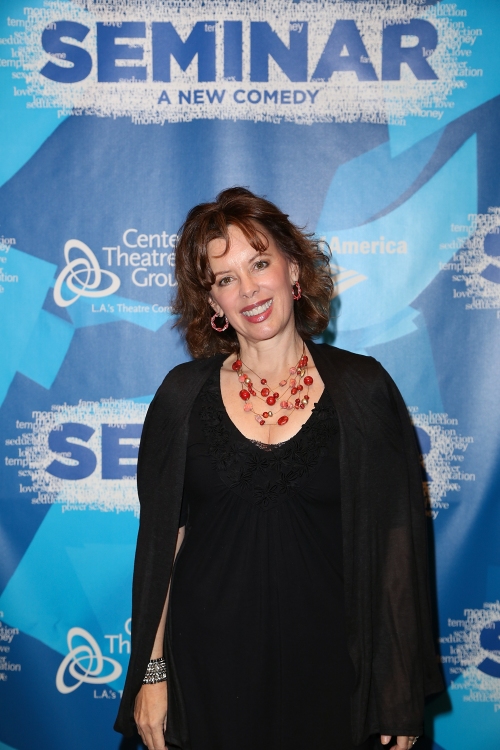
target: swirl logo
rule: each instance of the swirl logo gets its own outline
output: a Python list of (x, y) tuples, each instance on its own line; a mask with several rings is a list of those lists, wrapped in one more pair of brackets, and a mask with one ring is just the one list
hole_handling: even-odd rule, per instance
[[(82, 628), (75, 627), (70, 629), (67, 635), (67, 640), (69, 652), (60, 664), (56, 677), (56, 686), (59, 692), (65, 694), (71, 693), (83, 683), (100, 684), (112, 682), (121, 676), (122, 668), (118, 662), (108, 657), (104, 657), (98, 644), (91, 634)], [(68, 686), (65, 681), (66, 670), (76, 682)], [(78, 637), (86, 642), (73, 646), (73, 640)], [(109, 664), (111, 669), (109, 673), (103, 674), (105, 662)]]
[[(110, 295), (117, 291), (121, 282), (119, 277), (112, 272), (101, 269), (94, 253), (83, 241), (72, 239), (67, 241), (64, 247), (64, 256), (67, 264), (62, 270), (56, 280), (54, 288), (54, 300), (59, 307), (67, 307), (75, 302), (81, 297), (99, 298)], [(64, 283), (73, 295), (71, 298), (63, 298), (62, 291)], [(104, 275), (109, 280), (108, 286), (103, 289), (99, 289), (103, 281)], [(71, 259), (71, 250), (78, 250), (83, 254)]]

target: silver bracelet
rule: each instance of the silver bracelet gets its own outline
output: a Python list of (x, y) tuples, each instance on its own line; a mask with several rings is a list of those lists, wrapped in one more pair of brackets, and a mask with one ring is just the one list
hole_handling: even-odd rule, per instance
[(168, 680), (167, 679), (165, 658), (161, 657), (160, 658), (154, 659), (149, 662), (143, 682), (143, 684), (154, 684)]

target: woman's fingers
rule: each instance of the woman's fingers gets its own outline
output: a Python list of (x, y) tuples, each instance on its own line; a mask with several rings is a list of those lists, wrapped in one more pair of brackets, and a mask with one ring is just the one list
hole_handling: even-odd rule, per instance
[(166, 747), (164, 739), (163, 728), (163, 724), (159, 727), (155, 727), (150, 730), (150, 739), (148, 743), (148, 750), (165, 750)]
[(135, 704), (134, 718), (141, 738), (149, 750), (165, 750), (164, 731), (166, 727), (167, 705), (167, 689), (165, 681), (160, 683), (143, 685), (137, 696)]
[[(404, 736), (398, 736), (397, 739), (396, 744), (391, 746), (395, 750), (410, 750), (413, 746), (414, 742), (414, 737)], [(391, 740), (391, 736), (385, 735), (380, 735), (381, 745), (389, 745)]]
[(142, 740), (148, 749), (149, 750), (165, 750), (166, 748), (164, 737), (163, 725), (157, 726), (147, 726), (143, 725), (143, 727), (137, 727)]
[(404, 749), (402, 750), (411, 750), (411, 749), (415, 743), (415, 738), (413, 737), (406, 737), (402, 736), (404, 737), (398, 737), (398, 742), (397, 747), (399, 748), (400, 747)]
[(413, 744), (413, 738), (409, 739), (411, 738), (407, 736), (399, 736), (397, 737), (397, 741), (396, 748), (399, 750), (410, 750)]

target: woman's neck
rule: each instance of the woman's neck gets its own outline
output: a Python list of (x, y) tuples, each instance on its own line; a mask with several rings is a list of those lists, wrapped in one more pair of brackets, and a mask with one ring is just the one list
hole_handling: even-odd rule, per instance
[(270, 340), (255, 342), (249, 342), (245, 340), (240, 340), (240, 349), (239, 356), (246, 368), (251, 369), (254, 373), (271, 381), (279, 380), (288, 373), (288, 369), (297, 363), (304, 351), (304, 343), (294, 327), (291, 334), (274, 337)]

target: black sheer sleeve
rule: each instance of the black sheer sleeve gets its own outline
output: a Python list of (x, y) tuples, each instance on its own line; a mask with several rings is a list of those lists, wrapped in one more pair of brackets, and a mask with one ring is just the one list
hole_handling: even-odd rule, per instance
[[(376, 596), (373, 603), (376, 613), (373, 630), (373, 674), (380, 731), (389, 734), (421, 734), (423, 727), (415, 719), (423, 714), (424, 696), (442, 689), (441, 679), (436, 667), (430, 615), (431, 607), (429, 594), (425, 508), (421, 480), (419, 456), (414, 430), (405, 404), (392, 378), (381, 368), (391, 410), (397, 419), (385, 424), (386, 460), (381, 468), (390, 478), (391, 490), (377, 506), (377, 518), (374, 523), (377, 551)], [(383, 396), (376, 406), (385, 410)], [(379, 420), (384, 423), (388, 412)]]

